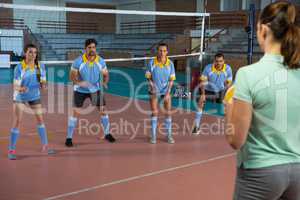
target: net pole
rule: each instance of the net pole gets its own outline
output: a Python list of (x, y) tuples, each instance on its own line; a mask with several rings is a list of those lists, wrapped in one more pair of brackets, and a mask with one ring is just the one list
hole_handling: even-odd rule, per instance
[(203, 15), (202, 19), (201, 30), (201, 35), (200, 50), (199, 60), (202, 64), (203, 56), (204, 44), (205, 28), (205, 18)]

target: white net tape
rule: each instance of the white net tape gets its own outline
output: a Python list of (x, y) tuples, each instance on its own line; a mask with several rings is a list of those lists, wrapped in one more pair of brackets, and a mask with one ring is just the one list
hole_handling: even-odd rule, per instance
[(25, 10), (35, 10), (50, 11), (71, 12), (76, 12), (93, 13), (97, 13), (116, 14), (137, 15), (151, 15), (172, 16), (176, 16), (197, 17), (207, 17), (211, 15), (208, 13), (203, 13), (183, 12), (170, 12), (150, 11), (145, 11), (129, 10), (125, 10), (105, 9), (97, 9), (83, 8), (63, 7), (44, 6), (28, 5), (8, 4), (4, 3), (0, 3), (0, 8), (22, 9)]
[[(106, 63), (107, 62), (119, 62), (132, 61), (136, 61), (149, 60), (155, 58), (153, 57), (141, 57), (137, 58), (122, 58), (108, 59), (104, 59)], [(75, 61), (71, 60), (68, 60), (64, 61), (40, 61), (41, 63), (46, 64), (62, 64), (60, 65), (67, 64), (71, 64)], [(201, 53), (190, 53), (192, 54), (187, 54), (173, 55), (167, 56), (170, 58), (180, 58), (185, 57), (200, 56)], [(8, 62), (10, 63), (4, 62), (0, 62), (0, 66), (2, 64), (8, 64), (13, 65), (21, 63), (19, 62)]]

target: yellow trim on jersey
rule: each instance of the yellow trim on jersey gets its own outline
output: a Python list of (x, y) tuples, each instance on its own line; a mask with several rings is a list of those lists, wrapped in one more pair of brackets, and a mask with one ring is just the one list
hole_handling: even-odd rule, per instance
[(171, 61), (170, 60), (167, 56), (167, 60), (165, 64), (160, 62), (159, 62), (157, 57), (155, 57), (154, 60), (154, 66), (159, 66), (161, 68), (165, 67), (170, 66)]
[(201, 81), (207, 81), (208, 79), (206, 76), (202, 75), (199, 77), (200, 82)]
[(152, 76), (150, 72), (148, 70), (145, 74), (145, 77), (148, 79), (150, 79)]
[(38, 69), (39, 67), (40, 69), (40, 67), (39, 63), (38, 65), (33, 64), (35, 65), (30, 66), (25, 63), (25, 60), (22, 60), (21, 62), (22, 70), (27, 71), (25, 70), (29, 69), (33, 72), (36, 65)]
[(89, 61), (87, 58), (86, 54), (84, 53), (82, 57), (84, 63), (87, 64), (87, 62), (89, 67), (93, 67), (94, 63), (99, 63), (100, 59), (100, 56), (96, 55), (96, 57), (93, 61)]
[(174, 74), (170, 76), (170, 81), (172, 81), (176, 80), (176, 76)]
[(222, 71), (223, 73), (226, 72), (226, 64), (224, 64), (221, 70), (217, 70), (215, 66), (213, 65), (211, 70), (212, 72), (218, 74), (219, 76)]
[(226, 84), (231, 84), (232, 82), (232, 80), (227, 79), (226, 82)]

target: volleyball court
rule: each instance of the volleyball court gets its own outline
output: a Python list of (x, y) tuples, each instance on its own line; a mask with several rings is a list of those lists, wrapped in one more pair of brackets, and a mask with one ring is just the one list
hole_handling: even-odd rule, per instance
[[(150, 121), (151, 112), (147, 92), (147, 83), (144, 77), (146, 63), (155, 55), (155, 44), (163, 42), (169, 44), (169, 56), (176, 65), (177, 80), (174, 87), (182, 85), (189, 91), (192, 67), (202, 67), (205, 54), (205, 29), (208, 29), (209, 13), (163, 12), (76, 8), (0, 4), (0, 10), (14, 9), (14, 12), (22, 13), (36, 23), (36, 40), (41, 52), (41, 58), (47, 69), (48, 89), (42, 92), (42, 102), (49, 141), (57, 153), (51, 156), (40, 153), (40, 141), (35, 128), (35, 118), (29, 111), (24, 114), (21, 125), (21, 135), (17, 145), (19, 159), (12, 161), (7, 159), (7, 150), (12, 119), (12, 103), (13, 90), (12, 86), (13, 68), (17, 62), (11, 62), (11, 69), (1, 69), (8, 77), (0, 87), (0, 132), (1, 170), (0, 195), (2, 199), (201, 199), (231, 199), (235, 172), (234, 153), (225, 142), (223, 116), (207, 114), (202, 119), (201, 133), (197, 135), (191, 134), (196, 104), (192, 94), (184, 96), (178, 95), (173, 98), (173, 124), (172, 129), (176, 143), (168, 144), (165, 138), (166, 132), (163, 125), (164, 114), (160, 113), (158, 129), (158, 144), (149, 144), (151, 126)], [(74, 147), (69, 148), (64, 145), (67, 129), (67, 121), (72, 107), (73, 87), (68, 78), (70, 67), (74, 60), (84, 50), (84, 40), (91, 37), (98, 40), (98, 53), (105, 58), (110, 72), (110, 82), (105, 92), (108, 112), (111, 122), (110, 131), (117, 139), (117, 143), (108, 143), (104, 140), (97, 110), (85, 102), (85, 112), (80, 116), (74, 136)], [(60, 21), (62, 16), (84, 13), (92, 18), (96, 16), (111, 15), (122, 22), (115, 28), (108, 25), (101, 27), (108, 32), (104, 34), (91, 34), (95, 24), (86, 24), (86, 33), (71, 34), (80, 25), (72, 24), (66, 29), (62, 22), (55, 23), (43, 20), (38, 12), (56, 16)], [(185, 41), (187, 32), (198, 36), (197, 42), (190, 43)], [(182, 22), (182, 27), (172, 26), (175, 22)], [(181, 43), (184, 48), (175, 48)], [(158, 19), (154, 25), (153, 19)], [(51, 56), (50, 51), (54, 51)]]

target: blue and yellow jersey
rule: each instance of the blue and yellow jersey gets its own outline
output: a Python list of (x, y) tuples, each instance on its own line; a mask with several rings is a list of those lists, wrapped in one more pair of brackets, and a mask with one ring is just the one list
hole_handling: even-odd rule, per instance
[(172, 81), (176, 79), (175, 72), (175, 70), (173, 62), (168, 58), (167, 57), (167, 62), (164, 64), (159, 62), (157, 58), (157, 57), (149, 61), (147, 68), (146, 73), (145, 75), (147, 79), (153, 78), (152, 79), (155, 85), (157, 94), (160, 95), (164, 95), (167, 91), (169, 85), (169, 81)]
[(205, 90), (206, 90), (214, 92), (219, 92), (224, 90), (226, 86), (226, 83), (229, 84), (232, 82), (232, 71), (230, 66), (226, 64), (224, 64), (221, 70), (217, 70), (213, 64), (210, 64), (206, 66), (200, 78), (201, 81), (206, 81), (207, 83), (205, 86)]
[(25, 92), (21, 93), (17, 91), (14, 91), (14, 95), (13, 100), (19, 102), (23, 102), (32, 101), (40, 99), (40, 83), (42, 82), (46, 82), (46, 73), (45, 66), (40, 64), (32, 66), (29, 66), (23, 61), (15, 67), (14, 72), (14, 84), (15, 84), (22, 87), (26, 87), (27, 89)]
[(83, 55), (77, 58), (72, 65), (71, 69), (80, 71), (79, 72), (79, 80), (88, 82), (90, 85), (89, 87), (85, 88), (78, 85), (74, 84), (74, 91), (75, 91), (83, 93), (93, 93), (99, 91), (101, 87), (101, 77), (103, 72), (108, 70), (105, 62), (104, 59), (97, 55), (94, 61), (93, 62), (89, 62), (86, 56), (86, 54), (83, 54)]

